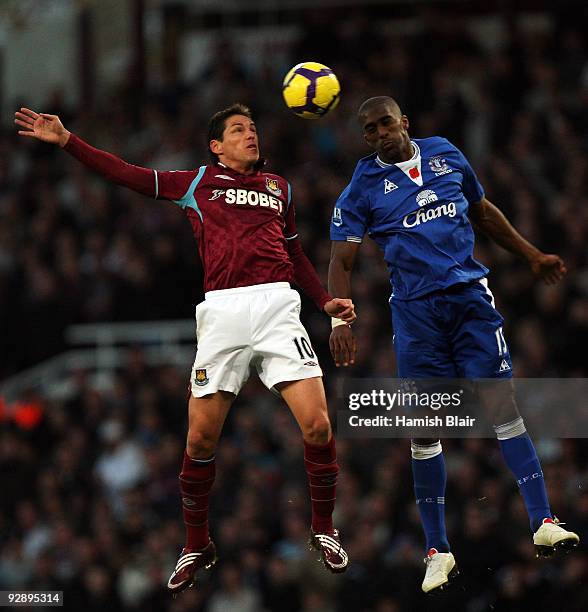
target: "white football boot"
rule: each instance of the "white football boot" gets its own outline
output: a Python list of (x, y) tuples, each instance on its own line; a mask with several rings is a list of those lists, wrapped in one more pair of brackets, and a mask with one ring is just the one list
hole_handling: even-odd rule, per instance
[(533, 536), (533, 540), (535, 547), (537, 557), (551, 557), (557, 552), (568, 552), (579, 544), (579, 537), (576, 533), (566, 530), (561, 527), (562, 523), (556, 518), (545, 518), (539, 528)]
[(444, 590), (459, 573), (454, 557), (452, 553), (440, 553), (435, 548), (431, 548), (428, 552), (424, 560), (426, 567), (426, 571), (422, 586), (423, 592), (428, 593), (436, 592)]

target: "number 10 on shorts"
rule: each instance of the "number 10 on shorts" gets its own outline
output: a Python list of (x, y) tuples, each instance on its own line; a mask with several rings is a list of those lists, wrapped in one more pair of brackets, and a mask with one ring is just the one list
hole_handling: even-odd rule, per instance
[(296, 338), (296, 336), (293, 340), (295, 345), (301, 359), (306, 359), (315, 357), (313, 350), (308, 340), (304, 337)]

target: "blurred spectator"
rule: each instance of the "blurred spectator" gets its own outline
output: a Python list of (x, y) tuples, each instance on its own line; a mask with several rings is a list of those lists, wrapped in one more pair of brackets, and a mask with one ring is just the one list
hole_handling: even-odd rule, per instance
[(235, 612), (258, 612), (260, 605), (257, 593), (253, 590), (244, 586), (242, 579), (241, 571), (238, 565), (229, 562), (225, 562), (220, 570), (220, 585), (221, 589), (214, 593), (210, 600), (208, 608), (209, 612), (224, 612), (227, 610), (231, 610)]

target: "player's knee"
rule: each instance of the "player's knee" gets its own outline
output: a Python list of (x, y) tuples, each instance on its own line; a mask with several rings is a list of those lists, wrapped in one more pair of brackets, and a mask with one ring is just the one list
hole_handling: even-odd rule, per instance
[(512, 421), (520, 416), (517, 405), (512, 386), (509, 380), (507, 383), (495, 386), (491, 390), (487, 390), (480, 394), (483, 407), (487, 414), (490, 415), (494, 423), (499, 424), (507, 423)]
[(520, 418), (520, 414), (517, 407), (516, 402), (510, 401), (503, 405), (496, 408), (493, 412), (493, 419), (494, 423), (499, 424), (509, 423), (514, 420)]
[(328, 442), (331, 435), (331, 427), (328, 418), (317, 418), (309, 423), (303, 432), (303, 436), (306, 441), (311, 444), (325, 444)]
[(206, 432), (189, 430), (187, 438), (187, 444), (186, 449), (188, 456), (194, 459), (204, 459), (209, 457), (214, 454), (216, 447), (216, 439), (212, 436), (208, 435)]
[(413, 438), (415, 439), (411, 439), (411, 442), (416, 445), (423, 446), (432, 446), (436, 445), (440, 442), (440, 438)]

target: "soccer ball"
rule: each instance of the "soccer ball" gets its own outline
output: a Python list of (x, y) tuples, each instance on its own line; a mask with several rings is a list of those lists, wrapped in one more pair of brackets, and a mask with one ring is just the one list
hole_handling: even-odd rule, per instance
[(325, 65), (315, 62), (303, 62), (293, 67), (286, 75), (283, 82), (283, 96), (287, 106), (298, 116), (307, 119), (318, 119), (326, 114), (338, 105), (340, 94), (340, 86), (337, 78), (333, 71)]

